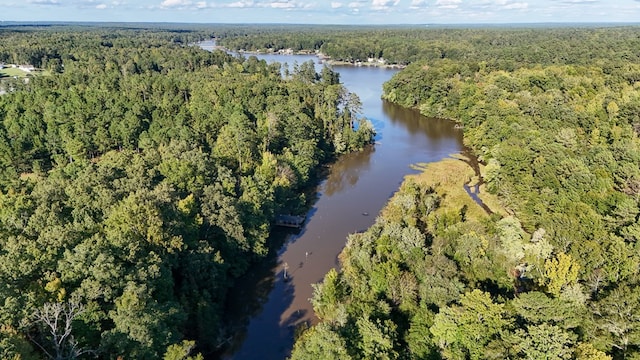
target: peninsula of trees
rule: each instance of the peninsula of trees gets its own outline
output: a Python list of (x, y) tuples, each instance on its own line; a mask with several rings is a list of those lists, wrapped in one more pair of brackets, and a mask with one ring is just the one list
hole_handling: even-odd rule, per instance
[(306, 207), (305, 189), (315, 181), (319, 168), (338, 154), (359, 149), (372, 141), (373, 131), (369, 123), (355, 116), (360, 102), (339, 83), (339, 76), (328, 68), (317, 74), (312, 63), (298, 64), (287, 78), (282, 78), (280, 65), (251, 59), (236, 58), (221, 51), (207, 52), (192, 44), (204, 35), (193, 31), (150, 28), (57, 26), (0, 28), (0, 62), (31, 65), (48, 70), (50, 75), (0, 79), (5, 94), (0, 95), (0, 312), (0, 357), (4, 359), (77, 358), (184, 359), (195, 345), (198, 352), (210, 355), (227, 335), (220, 319), (227, 289), (236, 278), (267, 253), (270, 227), (277, 213), (300, 213)]

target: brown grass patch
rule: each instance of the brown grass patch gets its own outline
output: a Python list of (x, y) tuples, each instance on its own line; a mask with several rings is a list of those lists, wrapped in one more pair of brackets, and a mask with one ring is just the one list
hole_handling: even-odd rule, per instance
[[(479, 180), (476, 176), (472, 168), (465, 162), (466, 158), (458, 153), (449, 158), (444, 159), (438, 162), (414, 165), (413, 168), (423, 172), (412, 176), (417, 181), (434, 187), (436, 191), (444, 200), (441, 204), (441, 209), (444, 211), (452, 210), (457, 211), (465, 205), (467, 206), (467, 218), (472, 219), (479, 219), (489, 216), (467, 193), (464, 188), (464, 184), (468, 182), (471, 185), (475, 185)], [(485, 186), (481, 186), (479, 197), (491, 210), (504, 216), (507, 214), (499, 202), (497, 197), (486, 192)]]

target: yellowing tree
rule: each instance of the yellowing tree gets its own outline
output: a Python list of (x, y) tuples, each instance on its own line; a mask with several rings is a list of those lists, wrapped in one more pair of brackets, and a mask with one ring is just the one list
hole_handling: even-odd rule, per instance
[(577, 281), (580, 266), (573, 260), (571, 256), (560, 252), (556, 258), (548, 259), (545, 263), (545, 275), (544, 280), (546, 283), (547, 291), (555, 296), (559, 296), (562, 290), (567, 286), (573, 284)]

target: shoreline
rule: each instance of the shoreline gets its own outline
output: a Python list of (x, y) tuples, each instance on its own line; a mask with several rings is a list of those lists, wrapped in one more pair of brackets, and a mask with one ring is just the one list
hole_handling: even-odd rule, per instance
[[(310, 50), (304, 50), (294, 51), (291, 49), (283, 49), (275, 51), (251, 50), (246, 50), (242, 49), (238, 50), (231, 50), (223, 46), (216, 45), (216, 39), (210, 39), (214, 42), (211, 50), (221, 50), (230, 53), (234, 53), (244, 55), (295, 55), (315, 55), (321, 63), (325, 63), (331, 66), (348, 66), (361, 67), (359, 66), (375, 67), (387, 69), (404, 69), (408, 65), (396, 64), (388, 64), (377, 60), (373, 61), (356, 61), (334, 60), (329, 56), (318, 51)], [(202, 47), (202, 41), (198, 43)]]
[(359, 67), (363, 66), (372, 67), (377, 67), (387, 69), (404, 69), (407, 65), (393, 64), (383, 64), (375, 62), (353, 62), (338, 60), (333, 60), (329, 58), (325, 58), (327, 59), (321, 60), (332, 66), (352, 66)]
[(358, 67), (362, 66), (373, 67), (377, 67), (387, 69), (403, 69), (408, 65), (394, 64), (389, 64), (381, 63), (376, 61), (372, 62), (366, 61), (353, 61), (353, 62), (341, 60), (333, 60), (331, 57), (321, 53), (308, 50), (303, 50), (295, 52), (286, 50), (270, 51), (260, 51), (262, 50), (254, 51), (241, 50), (233, 51), (220, 46), (216, 48), (229, 52), (234, 52), (239, 54), (258, 55), (315, 55), (321, 63), (325, 63), (331, 66), (351, 66)]

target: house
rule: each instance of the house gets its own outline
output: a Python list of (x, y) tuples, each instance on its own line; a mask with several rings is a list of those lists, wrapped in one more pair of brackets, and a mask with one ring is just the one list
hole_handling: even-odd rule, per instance
[(294, 53), (293, 49), (289, 48), (285, 49), (278, 50), (279, 54), (288, 55), (293, 55)]
[(26, 72), (31, 72), (35, 70), (35, 69), (33, 65), (19, 65), (18, 68), (19, 69)]

